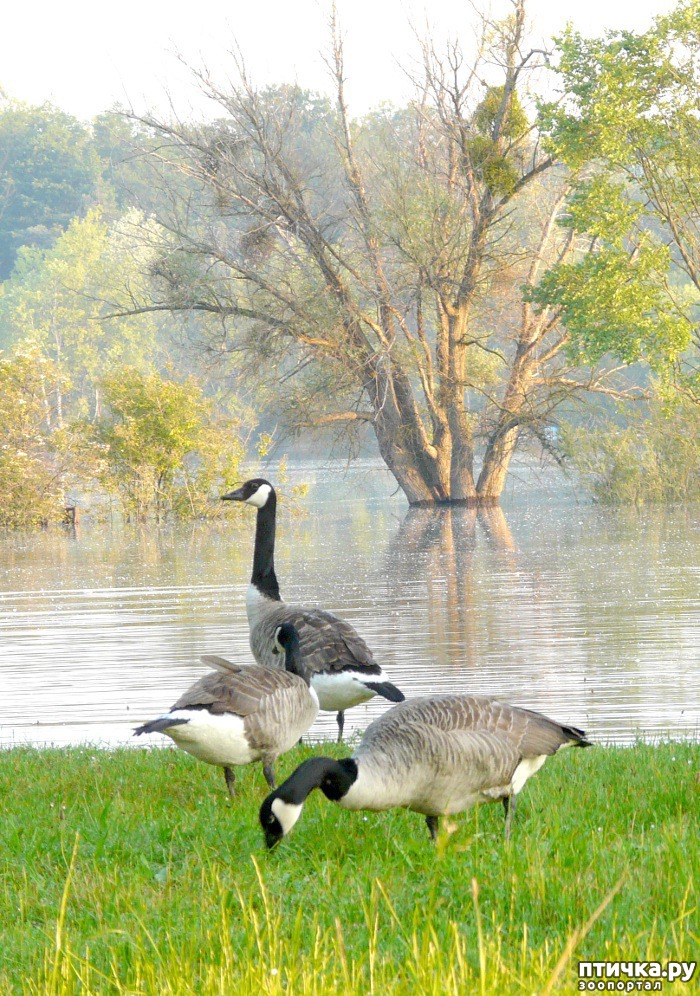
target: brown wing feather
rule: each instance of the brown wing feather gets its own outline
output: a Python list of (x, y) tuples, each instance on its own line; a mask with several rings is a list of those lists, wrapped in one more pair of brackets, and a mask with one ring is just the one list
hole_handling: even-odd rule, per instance
[(193, 684), (174, 705), (173, 709), (204, 707), (218, 714), (229, 712), (245, 717), (259, 710), (263, 701), (280, 690), (297, 686), (302, 681), (298, 677), (285, 671), (269, 669), (257, 666), (241, 667), (235, 672), (224, 673), (214, 672), (206, 675)]
[(443, 695), (431, 697), (410, 699), (396, 706), (369, 725), (361, 745), (372, 746), (375, 740), (380, 739), (391, 729), (391, 736), (396, 736), (396, 730), (406, 725), (421, 724), (448, 732), (456, 730), (481, 730), (505, 739), (516, 748), (521, 757), (533, 757), (553, 754), (566, 743), (578, 743), (586, 745), (582, 732), (570, 727), (564, 727), (540, 713), (511, 706), (489, 697), (462, 695)]
[(222, 673), (232, 673), (239, 674), (243, 667), (234, 663), (218, 655), (212, 655), (208, 654), (200, 656), (200, 660), (212, 668)]
[(381, 670), (366, 643), (349, 623), (327, 611), (319, 609), (308, 609), (298, 606), (281, 603), (277, 611), (272, 611), (251, 631), (251, 648), (256, 659), (272, 667), (278, 662), (269, 655), (276, 628), (283, 621), (294, 623), (299, 635), (300, 645), (305, 664), (311, 673), (324, 672), (337, 672), (356, 669), (370, 675), (381, 675)]
[(251, 746), (270, 756), (293, 746), (312, 724), (317, 714), (318, 708), (317, 700), (312, 696), (302, 679), (297, 678), (294, 686), (279, 686), (274, 693), (265, 698), (256, 712), (245, 718), (246, 735)]

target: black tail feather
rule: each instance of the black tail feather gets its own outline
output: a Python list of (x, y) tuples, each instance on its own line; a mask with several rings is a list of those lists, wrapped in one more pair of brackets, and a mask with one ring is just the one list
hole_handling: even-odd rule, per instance
[(396, 686), (389, 682), (378, 682), (364, 681), (365, 686), (386, 699), (393, 702), (400, 702), (405, 700), (405, 696)]
[(167, 716), (163, 716), (134, 729), (134, 736), (146, 733), (163, 732), (174, 726), (182, 725), (190, 721), (183, 718), (172, 718)]
[(569, 726), (563, 726), (562, 728), (565, 734), (570, 737), (571, 741), (573, 741), (572, 746), (583, 747), (592, 746), (592, 742), (586, 739), (586, 735), (583, 730)]

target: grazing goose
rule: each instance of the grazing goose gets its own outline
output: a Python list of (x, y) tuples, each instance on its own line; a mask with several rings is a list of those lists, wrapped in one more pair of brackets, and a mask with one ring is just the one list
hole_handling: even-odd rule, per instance
[(257, 663), (266, 666), (274, 666), (275, 662), (270, 653), (271, 641), (275, 628), (284, 622), (292, 622), (298, 630), (305, 663), (311, 674), (311, 682), (317, 693), (321, 710), (337, 712), (338, 742), (342, 740), (345, 710), (379, 695), (393, 702), (403, 702), (404, 694), (386, 679), (367, 645), (349, 623), (324, 610), (307, 608), (282, 602), (274, 565), (274, 551), (276, 520), (276, 492), (270, 483), (263, 479), (253, 479), (234, 490), (221, 496), (223, 500), (244, 502), (257, 508), (257, 516), (252, 576), (246, 598), (246, 604), (250, 633), (250, 645)]
[(506, 810), (505, 837), (509, 836), (517, 796), (528, 779), (563, 745), (589, 746), (582, 730), (561, 725), (536, 712), (508, 705), (492, 698), (456, 694), (411, 699), (399, 704), (371, 723), (352, 757), (339, 760), (319, 756), (303, 762), (278, 789), (268, 796), (260, 809), (260, 820), (269, 848), (290, 831), (301, 814), (304, 801), (314, 788), (320, 788), (326, 796), (348, 810), (383, 810), (399, 806), (424, 814), (431, 838), (436, 838), (439, 816), (459, 813), (480, 802), (502, 799)]
[(264, 775), (270, 787), (275, 788), (273, 765), (278, 756), (290, 749), (313, 723), (319, 708), (318, 697), (309, 683), (309, 675), (300, 652), (298, 632), (291, 624), (282, 624), (273, 634), (273, 654), (285, 653), (285, 670), (264, 668), (256, 665), (239, 666), (219, 657), (207, 655), (201, 659), (216, 669), (194, 683), (166, 714), (137, 728), (134, 735), (161, 732), (171, 737), (179, 747), (203, 761), (223, 767), (229, 793), (234, 796), (235, 775), (232, 766), (262, 761)]

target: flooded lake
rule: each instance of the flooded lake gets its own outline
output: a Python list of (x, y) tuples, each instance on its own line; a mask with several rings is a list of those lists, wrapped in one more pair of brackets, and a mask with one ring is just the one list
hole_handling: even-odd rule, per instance
[[(366, 461), (352, 467), (295, 465), (289, 481), (309, 483), (308, 496), (278, 517), (276, 567), (284, 599), (334, 610), (356, 626), (394, 682), (408, 695), (453, 691), (493, 694), (584, 728), (599, 743), (700, 736), (700, 508), (610, 510), (577, 502), (571, 486), (551, 473), (542, 478), (523, 465), (500, 510), (478, 513), (468, 509), (410, 510), (385, 469)], [(215, 653), (251, 663), (244, 598), (251, 569), (255, 510), (236, 505), (222, 522), (170, 528), (82, 525), (74, 535), (61, 529), (28, 535), (0, 535), (0, 744), (127, 744), (135, 724), (159, 715), (204, 671), (200, 654)], [(388, 704), (378, 698), (346, 713), (346, 736), (363, 727)], [(336, 735), (335, 716), (323, 713), (312, 730), (319, 737)]]

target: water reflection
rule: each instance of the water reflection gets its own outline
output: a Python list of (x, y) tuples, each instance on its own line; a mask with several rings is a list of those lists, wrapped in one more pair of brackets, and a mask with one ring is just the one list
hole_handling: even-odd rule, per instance
[[(323, 606), (348, 618), (366, 638), (394, 681), (410, 695), (457, 689), (494, 694), (585, 727), (599, 740), (629, 741), (636, 736), (698, 736), (700, 732), (697, 651), (700, 639), (699, 580), (700, 517), (697, 509), (614, 511), (577, 505), (568, 493), (539, 483), (501, 509), (407, 509), (384, 471), (365, 464), (344, 477), (333, 468), (300, 467), (294, 473), (311, 484), (304, 517), (285, 515), (279, 525), (277, 563), (284, 598)], [(129, 742), (131, 727), (170, 705), (203, 670), (198, 657), (207, 651), (250, 661), (244, 600), (252, 553), (253, 517), (248, 509), (235, 509), (227, 522), (166, 530), (106, 529), (81, 522), (75, 531), (0, 537), (0, 669), (4, 691), (0, 721), (0, 743)], [(376, 700), (347, 714), (348, 730), (361, 728), (387, 706)], [(333, 736), (333, 717), (323, 715), (313, 731)]]
[(384, 561), (385, 575), (392, 579), (392, 599), (397, 609), (405, 603), (406, 594), (413, 590), (416, 583), (427, 592), (426, 605), (430, 642), (433, 646), (445, 648), (458, 647), (464, 662), (473, 665), (478, 664), (474, 627), (479, 599), (478, 593), (483, 581), (481, 574), (481, 558), (477, 556), (478, 545), (477, 530), (481, 532), (494, 556), (494, 563), (515, 567), (519, 563), (516, 547), (502, 508), (479, 509), (460, 507), (431, 509), (425, 508), (409, 509), (389, 545)]

